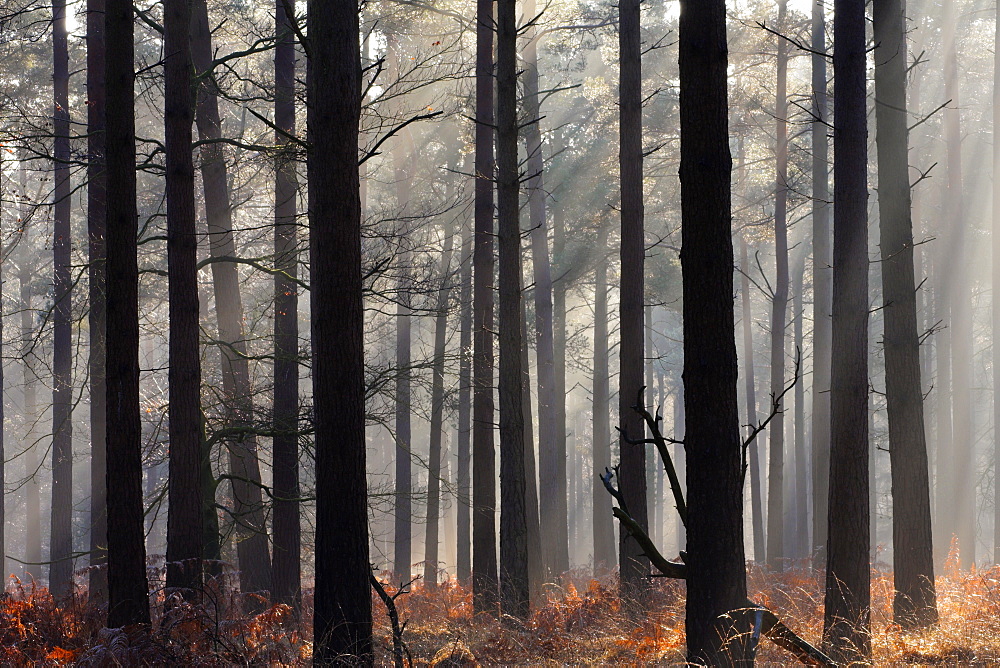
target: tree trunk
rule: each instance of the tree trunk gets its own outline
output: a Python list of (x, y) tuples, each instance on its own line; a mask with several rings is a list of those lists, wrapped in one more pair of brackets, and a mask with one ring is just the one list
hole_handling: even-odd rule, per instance
[(829, 514), (824, 631), (824, 644), (837, 663), (868, 662), (871, 653), (870, 614), (868, 439), (868, 308), (866, 64), (865, 0), (835, 0), (834, 41), (837, 55), (834, 64), (834, 117), (835, 183), (832, 359), (836, 360), (831, 377), (831, 442), (829, 508), (837, 508), (839, 512)]
[[(776, 123), (776, 166), (774, 219), (775, 231), (776, 274), (771, 317), (770, 392), (775, 398), (781, 394), (785, 385), (785, 333), (789, 287), (788, 244), (786, 223), (788, 142), (787, 137), (787, 77), (788, 41), (778, 37), (776, 103), (775, 109)], [(770, 444), (768, 476), (767, 535), (767, 565), (771, 570), (781, 571), (786, 553), (784, 531), (784, 413), (780, 407), (770, 424)], [(784, 28), (787, 6), (786, 0), (779, 0), (777, 26), (778, 31)]]
[[(24, 581), (41, 581), (42, 550), (41, 543), (40, 464), (37, 447), (36, 425), (39, 419), (37, 401), (37, 374), (35, 366), (35, 313), (32, 309), (33, 281), (36, 277), (30, 251), (25, 251), (22, 257), (19, 273), (23, 372), (24, 414), (23, 418), (26, 426), (23, 443), (25, 474), (25, 520)], [(20, 209), (22, 224), (27, 225), (29, 215), (26, 191), (26, 158), (21, 154), (19, 158), (22, 202)]]
[[(526, 300), (522, 298), (520, 306), (521, 367), (522, 389), (522, 408), (524, 440), (525, 492), (529, 590), (533, 601), (541, 592), (541, 586), (545, 580), (541, 536), (539, 521), (539, 496), (535, 446), (534, 441), (531, 394), (530, 362), (528, 347)], [(523, 274), (521, 280), (523, 286)]]
[(894, 621), (905, 629), (923, 628), (937, 622), (926, 439), (925, 435), (914, 273), (913, 236), (910, 215), (910, 184), (908, 170), (908, 118), (906, 110), (906, 83), (907, 69), (904, 8), (901, 0), (875, 0), (873, 7), (875, 38), (875, 71), (881, 262), (884, 311), (884, 333), (883, 337), (892, 488), (894, 599)]
[[(633, 408), (643, 383), (643, 370), (644, 234), (642, 176), (643, 175), (640, 8), (640, 0), (623, 0), (619, 5), (620, 90), (619, 95), (619, 160), (621, 207), (620, 361), (618, 422), (623, 434), (637, 439), (645, 432), (642, 420)], [(643, 529), (647, 529), (645, 446), (630, 445), (620, 437), (620, 490), (631, 515)], [(625, 528), (619, 527), (620, 596), (622, 601), (643, 602), (649, 586), (650, 565), (641, 548)]]
[[(247, 357), (246, 337), (243, 328), (243, 310), (237, 266), (232, 260), (237, 254), (233, 230), (228, 171), (222, 144), (217, 142), (223, 135), (215, 79), (209, 75), (197, 89), (196, 120), (200, 141), (216, 142), (204, 144), (200, 147), (201, 168), (210, 246), (212, 276), (218, 323), (218, 335), (222, 348), (222, 375), (228, 415), (227, 427), (253, 431), (253, 394)], [(265, 522), (256, 434), (226, 440), (232, 479), (241, 592), (245, 593), (271, 591), (271, 566)], [(192, 0), (191, 48), (195, 71), (200, 74), (209, 72), (213, 60), (211, 37), (206, 0)]]
[[(808, 510), (808, 494), (807, 483), (809, 471), (806, 443), (805, 400), (805, 385), (800, 377), (794, 388), (794, 408), (795, 502), (793, 510), (793, 538), (788, 555), (796, 560), (809, 557)], [(793, 316), (794, 320), (794, 353), (801, 356), (804, 349), (804, 320), (805, 314), (803, 306), (804, 278), (806, 255), (805, 251), (799, 251), (794, 270)]]
[(360, 191), (358, 160), (361, 80), (358, 3), (354, 0), (331, 2), (311, 0), (308, 4), (308, 153), (313, 383), (316, 465), (316, 572), (314, 626), (316, 639), (314, 663), (320, 665), (355, 663), (371, 666), (373, 658), (367, 504)]
[[(395, 451), (395, 522), (394, 529), (395, 561), (394, 574), (404, 582), (410, 579), (413, 562), (412, 551), (412, 505), (413, 493), (412, 470), (412, 365), (411, 304), (413, 288), (411, 274), (411, 255), (405, 248), (399, 256), (398, 293), (396, 315), (396, 374), (394, 403)], [(397, 234), (404, 240), (408, 232), (406, 225), (408, 203), (411, 195), (413, 156), (413, 146), (410, 135), (404, 131), (395, 141), (392, 151), (397, 214)], [(396, 36), (391, 34), (387, 37), (387, 51), (392, 71), (398, 79), (400, 56)]]
[[(553, 281), (553, 332), (554, 378), (553, 393), (555, 398), (554, 413), (554, 427), (555, 449), (563, 463), (564, 472), (555, 483), (563, 487), (560, 499), (555, 502), (568, 504), (567, 511), (567, 568), (571, 564), (569, 555), (577, 553), (570, 547), (569, 528), (568, 523), (574, 519), (577, 525), (582, 512), (578, 504), (579, 494), (575, 495), (567, 489), (567, 484), (579, 490), (581, 481), (576, 473), (575, 463), (568, 476), (565, 473), (565, 460), (569, 453), (567, 445), (567, 417), (566, 408), (567, 400), (566, 377), (566, 299), (567, 283), (564, 272)], [(553, 211), (553, 258), (556, 265), (561, 267), (565, 253), (565, 205), (556, 205)], [(573, 455), (574, 459), (580, 454), (574, 449)]]
[(142, 486), (142, 439), (139, 409), (139, 339), (136, 182), (134, 100), (134, 9), (131, 0), (107, 0), (105, 17), (107, 105), (105, 119), (105, 148), (107, 183), (107, 248), (106, 265), (107, 333), (107, 423), (115, 426), (107, 432), (107, 452), (108, 526), (115, 529), (108, 531), (108, 586), (109, 598), (107, 626), (113, 628), (150, 621), (145, 557)]
[[(538, 460), (540, 479), (547, 482), (539, 487), (539, 510), (543, 560), (546, 579), (569, 570), (566, 487), (566, 458), (565, 441), (558, 437), (556, 379), (553, 325), (553, 285), (548, 246), (545, 192), (543, 188), (544, 165), (540, 124), (539, 80), (537, 52), (539, 38), (536, 26), (531, 26), (522, 55), (524, 66), (523, 85), (524, 125), (530, 234), (534, 281), (534, 299), (536, 340), (539, 434)], [(526, 17), (534, 18), (537, 12), (535, 0), (524, 0), (521, 13)]]
[[(644, 375), (644, 399), (647, 404), (654, 407), (654, 411), (658, 412), (662, 406), (662, 398), (657, 392), (654, 384), (653, 363), (653, 304), (645, 304), (643, 308), (644, 318), (643, 336), (644, 344), (643, 369)], [(658, 537), (658, 518), (661, 511), (656, 483), (658, 470), (662, 468), (658, 462), (655, 449), (644, 446), (645, 452), (645, 476), (650, 488), (646, 503), (648, 523), (648, 531), (650, 538), (656, 541)], [(645, 438), (652, 437), (645, 428), (640, 434)]]
[(72, 468), (72, 354), (71, 214), (69, 82), (68, 36), (65, 0), (54, 0), (52, 5), (53, 19), (54, 150), (53, 253), (54, 266), (53, 345), (52, 461), (52, 492), (49, 567), (49, 589), (57, 600), (73, 593)]
[(477, 0), (475, 178), (474, 306), (473, 411), (473, 602), (475, 611), (495, 614), (499, 596), (496, 544), (496, 473), (494, 437), (493, 331), (494, 323), (494, 257), (493, 253), (494, 219), (494, 110), (493, 69), (494, 0)]
[(829, 201), (828, 118), (825, 5), (818, 2), (812, 5), (812, 47), (815, 53), (811, 56), (812, 76), (812, 170), (813, 284), (814, 288), (813, 321), (812, 439), (812, 506), (813, 510), (812, 547), (815, 567), (821, 568), (825, 565), (828, 521), (827, 509), (830, 453), (830, 395), (832, 315), (832, 256)]
[[(745, 374), (748, 435), (758, 423), (754, 360), (753, 337), (753, 324), (750, 294), (749, 268), (746, 239), (740, 234), (740, 253), (742, 314), (744, 345), (744, 364)], [(763, 513), (762, 485), (760, 475), (760, 469), (758, 436), (748, 447), (751, 493), (751, 505), (754, 557), (755, 562), (761, 563), (766, 553)]]
[(738, 363), (735, 344), (731, 186), (732, 161), (729, 147), (727, 85), (728, 56), (724, 0), (682, 0), (679, 29), (682, 239), (684, 386), (686, 476), (688, 483), (687, 544), (688, 573), (686, 615), (688, 662), (728, 665), (743, 663), (747, 648), (744, 642), (728, 640), (748, 636), (745, 615), (731, 614), (747, 605), (743, 530), (742, 457), (737, 398)]
[(461, 252), (460, 289), (460, 350), (458, 400), (457, 458), (457, 524), (456, 541), (457, 545), (456, 572), (459, 583), (466, 587), (470, 584), (471, 570), (471, 474), (471, 387), (473, 309), (472, 300), (472, 249), (473, 239), (472, 230), (463, 224), (463, 236)]
[(592, 490), (594, 557), (595, 574), (601, 570), (613, 568), (616, 560), (613, 520), (606, 493), (598, 477), (611, 467), (609, 404), (610, 400), (608, 346), (608, 290), (606, 253), (608, 237), (607, 227), (602, 222), (598, 231), (594, 318), (594, 354), (592, 399), (593, 403), (592, 454), (593, 476), (589, 482)]
[(291, 605), (297, 612), (301, 604), (301, 541), (298, 458), (299, 376), (298, 266), (297, 201), (298, 181), (293, 138), (296, 132), (295, 83), (296, 56), (292, 21), (285, 9), (285, 0), (275, 0), (275, 142), (280, 148), (275, 159), (275, 228), (274, 247), (276, 272), (274, 282), (275, 299), (274, 314), (274, 357), (273, 520), (273, 601)]
[(107, 603), (107, 490), (105, 485), (106, 467), (106, 412), (105, 345), (106, 331), (105, 277), (106, 195), (104, 119), (106, 102), (105, 71), (104, 0), (87, 0), (87, 76), (88, 120), (87, 211), (89, 255), (89, 314), (90, 342), (89, 355), (91, 446), (91, 528), (88, 602), (100, 606)]
[(165, 73), (164, 108), (166, 171), (169, 328), (169, 447), (167, 556), (166, 587), (183, 589), (188, 597), (194, 597), (201, 583), (202, 504), (200, 483), (201, 437), (199, 310), (197, 275), (197, 245), (192, 146), (193, 102), (191, 75), (190, 36), (191, 14), (189, 0), (164, 0), (164, 67)]
[(528, 513), (526, 506), (526, 485), (522, 373), (521, 300), (521, 272), (519, 210), (519, 189), (520, 177), (517, 153), (518, 131), (517, 106), (517, 37), (516, 4), (514, 0), (497, 0), (497, 194), (499, 269), (499, 374), (501, 478), (500, 573), (501, 607), (506, 614), (525, 619), (529, 612)]
[[(432, 363), (431, 413), (429, 443), (429, 470), (423, 582), (425, 586), (436, 586), (439, 567), (440, 489), (442, 473), (442, 444), (444, 428), (445, 374), (445, 354), (451, 286), (451, 264), (456, 230), (445, 230), (445, 235), (440, 270), (440, 278), (435, 315), (435, 332), (434, 355)], [(453, 201), (453, 182), (449, 181), (449, 194), (447, 201)]]
[(949, 2), (942, 24), (951, 35), (945, 59), (945, 96), (950, 102), (944, 113), (944, 131), (947, 148), (948, 189), (944, 215), (950, 241), (947, 259), (950, 275), (948, 297), (952, 311), (951, 329), (952, 357), (952, 403), (953, 437), (950, 449), (941, 453), (950, 460), (951, 477), (946, 479), (945, 498), (951, 499), (948, 526), (955, 527), (960, 552), (959, 565), (965, 568), (976, 562), (976, 478), (973, 474), (974, 466), (972, 378), (973, 374), (973, 321), (970, 293), (972, 285), (969, 263), (967, 222), (964, 211), (963, 196), (961, 116), (959, 96), (959, 76), (957, 46), (955, 39), (956, 24), (959, 20), (956, 8)]

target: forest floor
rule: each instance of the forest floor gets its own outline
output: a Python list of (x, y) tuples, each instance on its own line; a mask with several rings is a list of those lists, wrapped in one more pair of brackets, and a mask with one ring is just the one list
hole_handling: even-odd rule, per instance
[[(560, 587), (549, 587), (546, 604), (537, 608), (527, 623), (472, 616), (471, 592), (452, 580), (433, 588), (414, 585), (413, 590), (396, 598), (401, 620), (408, 620), (403, 635), (412, 666), (429, 666), (465, 647), (481, 665), (675, 665), (684, 662), (684, 583), (656, 578), (649, 615), (644, 622), (633, 622), (620, 611), (613, 577), (596, 580), (581, 571), (566, 574)], [(304, 601), (303, 622), (297, 622), (288, 607), (253, 600), (240, 602), (216, 589), (205, 591), (204, 600), (220, 603), (194, 606), (177, 601), (171, 606), (154, 605), (153, 633), (141, 628), (103, 629), (96, 607), (87, 605), (85, 592), (66, 606), (56, 607), (47, 591), (13, 581), (0, 603), (0, 666), (78, 665), (83, 666), (145, 665), (222, 666), (247, 665), (308, 665), (311, 657), (310, 598)], [(892, 576), (880, 568), (873, 568), (873, 650), (876, 665), (1000, 665), (1000, 567), (959, 572), (952, 561), (936, 579), (940, 622), (935, 628), (921, 633), (905, 633), (891, 622)], [(821, 641), (823, 598), (821, 584), (811, 570), (803, 567), (777, 574), (751, 568), (747, 582), (751, 598), (770, 607), (787, 625), (812, 643)], [(379, 597), (373, 597), (378, 665), (392, 665), (392, 635), (386, 611)], [(758, 650), (758, 665), (794, 665), (793, 657), (764, 640)]]

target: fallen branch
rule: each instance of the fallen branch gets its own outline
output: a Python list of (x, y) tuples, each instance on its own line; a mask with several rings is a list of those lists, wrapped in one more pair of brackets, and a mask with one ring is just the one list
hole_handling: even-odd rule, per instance
[(373, 587), (386, 607), (392, 629), (394, 668), (404, 668), (404, 650), (412, 668), (413, 664), (412, 656), (402, 637), (408, 621), (400, 623), (398, 611), (395, 602), (396, 598), (409, 592), (408, 587), (414, 583), (420, 576), (415, 577), (405, 584), (401, 584), (398, 590), (391, 597), (374, 573), (370, 573), (370, 582)]

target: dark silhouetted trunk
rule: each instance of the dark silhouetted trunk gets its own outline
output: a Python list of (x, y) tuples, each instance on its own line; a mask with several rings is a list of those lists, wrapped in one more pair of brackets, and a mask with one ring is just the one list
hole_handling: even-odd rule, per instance
[(592, 493), (594, 556), (594, 571), (613, 568), (616, 560), (613, 520), (606, 491), (598, 478), (611, 466), (611, 433), (609, 415), (610, 390), (609, 385), (608, 320), (608, 290), (606, 254), (608, 237), (607, 228), (601, 220), (596, 250), (597, 264), (595, 280), (593, 381), (592, 394), (593, 407), (592, 448), (592, 466), (593, 476), (588, 482)]
[(273, 601), (291, 605), (297, 611), (301, 603), (301, 541), (298, 460), (299, 372), (298, 347), (299, 328), (298, 313), (298, 268), (297, 209), (296, 202), (298, 183), (293, 138), (296, 130), (295, 107), (295, 78), (296, 58), (293, 27), (284, 6), (286, 0), (276, 0), (275, 11), (275, 142), (280, 148), (275, 159), (275, 268), (280, 271), (275, 275), (274, 346), (274, 414), (273, 465), (274, 501), (273, 512)]
[(870, 634), (868, 364), (867, 154), (865, 0), (835, 0), (834, 40), (836, 55), (834, 62), (834, 147), (836, 158), (834, 166), (834, 244), (832, 357), (837, 361), (831, 373), (831, 444), (829, 491), (829, 515), (824, 628), (824, 646), (837, 662), (867, 662), (871, 653)]
[[(775, 235), (776, 275), (772, 300), (770, 364), (770, 394), (776, 398), (782, 393), (785, 383), (785, 333), (789, 287), (788, 246), (786, 221), (788, 144), (787, 135), (787, 76), (788, 42), (779, 37), (778, 42), (775, 116), (776, 120), (776, 166), (774, 219)], [(787, 550), (784, 541), (784, 411), (779, 409), (771, 422), (769, 432), (770, 447), (768, 469), (767, 532), (767, 564), (770, 569), (781, 571)], [(784, 27), (787, 2), (779, 0), (777, 25), (779, 31)]]
[(747, 630), (739, 615), (728, 616), (745, 605), (746, 591), (743, 530), (742, 457), (736, 386), (738, 377), (733, 304), (733, 254), (731, 224), (731, 159), (728, 138), (726, 71), (728, 62), (725, 4), (722, 0), (682, 1), (679, 30), (680, 85), (682, 241), (685, 442), (688, 489), (687, 540), (688, 579), (686, 617), (688, 661), (729, 666), (743, 661), (745, 650), (743, 643), (726, 641)]
[(104, 0), (87, 0), (87, 72), (88, 126), (87, 211), (89, 254), (89, 306), (90, 347), (89, 351), (91, 447), (91, 529), (88, 601), (100, 606), (107, 602), (107, 523), (106, 506), (107, 492), (105, 484), (106, 466), (106, 411), (105, 349), (106, 323), (105, 287), (105, 249), (106, 201), (104, 117), (106, 104), (105, 73)]
[(814, 288), (813, 321), (812, 438), (813, 521), (812, 532), (812, 548), (815, 567), (822, 568), (825, 561), (826, 549), (830, 443), (830, 394), (832, 315), (832, 253), (830, 222), (829, 191), (827, 70), (825, 5), (818, 2), (812, 5), (812, 47), (815, 52), (811, 57), (813, 121), (811, 125), (812, 168), (813, 284)]
[(875, 71), (881, 262), (884, 311), (884, 353), (892, 487), (894, 599), (894, 621), (906, 629), (922, 628), (937, 622), (929, 490), (929, 477), (924, 419), (917, 317), (908, 164), (908, 119), (906, 109), (906, 84), (907, 68), (904, 9), (902, 0), (874, 0), (873, 9), (875, 40)]
[(494, 226), (494, 101), (493, 70), (494, 0), (477, 0), (475, 171), (474, 296), (473, 421), (473, 553), (472, 557), (473, 599), (475, 611), (496, 614), (499, 592), (496, 543), (496, 455), (494, 443), (494, 350), (493, 346), (494, 308), (494, 261), (493, 248)]
[(51, 526), (49, 564), (49, 587), (55, 598), (60, 599), (72, 593), (73, 570), (72, 491), (72, 310), (71, 241), (70, 124), (68, 93), (69, 81), (68, 38), (65, 0), (53, 0), (53, 14), (54, 160), (53, 242), (54, 278), (53, 332), (52, 481)]
[[(451, 289), (451, 263), (456, 231), (446, 229), (440, 269), (440, 278), (435, 315), (434, 352), (432, 363), (431, 412), (429, 443), (429, 470), (423, 582), (427, 587), (437, 585), (439, 553), (439, 536), (441, 507), (442, 447), (444, 429), (445, 373), (445, 361), (449, 304)], [(452, 201), (454, 194), (453, 182), (449, 181), (448, 202)]]
[(471, 392), (473, 307), (472, 302), (472, 251), (473, 237), (471, 228), (463, 225), (463, 238), (461, 250), (460, 289), (460, 335), (457, 445), (457, 492), (456, 572), (459, 583), (465, 586), (469, 586), (472, 571), (471, 562), (472, 547), (471, 542)]
[(529, 580), (528, 541), (523, 400), (521, 314), (521, 271), (519, 211), (519, 193), (520, 177), (517, 153), (518, 131), (517, 106), (517, 27), (516, 4), (514, 0), (497, 0), (497, 182), (499, 297), (499, 368), (501, 501), (500, 540), (500, 579), (501, 607), (505, 614), (524, 619), (529, 614)]
[(166, 586), (185, 589), (192, 597), (201, 584), (202, 501), (200, 484), (201, 434), (199, 320), (196, 220), (192, 147), (193, 104), (190, 41), (191, 12), (189, 0), (164, 0), (164, 68), (165, 72), (164, 109), (166, 171), (169, 328), (169, 452)]
[[(643, 340), (644, 262), (642, 167), (643, 160), (642, 135), (640, 0), (623, 0), (619, 5), (620, 90), (619, 95), (619, 159), (621, 202), (620, 364), (618, 426), (632, 438), (640, 438), (644, 432), (642, 419), (633, 409), (643, 382)], [(620, 437), (620, 490), (630, 513), (643, 529), (647, 529), (645, 446), (630, 445)], [(619, 528), (620, 595), (623, 601), (642, 602), (648, 589), (650, 568), (648, 559), (626, 528)]]
[[(539, 444), (538, 452), (539, 476), (545, 483), (539, 487), (539, 511), (541, 531), (541, 546), (546, 579), (569, 570), (566, 487), (566, 460), (565, 441), (557, 437), (557, 405), (553, 327), (553, 288), (548, 245), (545, 192), (543, 188), (543, 162), (537, 49), (539, 38), (536, 27), (532, 27), (522, 55), (524, 65), (523, 92), (524, 115), (527, 123), (524, 128), (531, 247), (534, 279), (534, 300), (537, 364)], [(522, 8), (522, 15), (532, 18), (537, 14), (535, 0), (526, 0)]]
[(329, 2), (311, 0), (308, 4), (309, 66), (308, 79), (308, 159), (312, 335), (317, 507), (316, 512), (315, 665), (372, 664), (373, 659), (366, 477), (366, 463), (360, 188), (358, 162), (361, 79), (358, 4), (352, 0)]
[[(243, 322), (243, 310), (237, 266), (232, 260), (238, 256), (233, 231), (228, 172), (223, 144), (216, 142), (223, 136), (215, 79), (209, 75), (197, 89), (196, 118), (199, 140), (211, 142), (200, 146), (201, 168), (211, 255), (214, 261), (211, 265), (222, 362), (223, 393), (228, 414), (226, 426), (238, 430), (253, 431), (253, 399)], [(241, 589), (243, 593), (271, 591), (271, 566), (265, 523), (256, 435), (249, 433), (225, 441), (228, 450), (234, 500), (233, 517), (235, 523)], [(191, 48), (195, 71), (204, 74), (210, 69), (213, 58), (206, 0), (192, 0)]]
[(115, 427), (107, 431), (107, 486), (108, 542), (108, 582), (109, 604), (107, 626), (113, 628), (150, 621), (145, 556), (142, 483), (142, 436), (139, 409), (139, 340), (136, 179), (134, 101), (133, 2), (125, 0), (107, 0), (105, 17), (107, 105), (105, 119), (105, 149), (107, 184), (106, 304), (107, 308), (107, 423)]

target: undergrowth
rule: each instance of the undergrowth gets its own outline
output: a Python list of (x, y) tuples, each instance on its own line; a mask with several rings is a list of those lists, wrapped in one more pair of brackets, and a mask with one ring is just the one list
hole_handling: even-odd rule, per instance
[[(242, 599), (232, 592), (230, 577), (206, 588), (198, 604), (154, 594), (152, 627), (103, 628), (103, 614), (82, 589), (67, 601), (57, 604), (47, 590), (12, 577), (0, 602), (0, 666), (61, 666), (177, 665), (192, 666), (309, 665), (311, 657), (311, 593), (306, 592), (300, 617), (288, 605), (273, 605), (258, 598)], [(403, 638), (415, 666), (435, 665), (434, 656), (453, 654), (455, 646), (470, 651), (482, 665), (675, 665), (684, 662), (684, 583), (656, 577), (647, 618), (636, 622), (620, 610), (614, 577), (594, 579), (582, 569), (565, 574), (559, 585), (548, 585), (527, 622), (473, 614), (471, 591), (451, 579), (435, 587), (415, 586), (396, 600), (402, 620), (408, 620)], [(876, 567), (872, 572), (872, 622), (875, 665), (1000, 665), (1000, 565), (986, 570), (958, 571), (953, 558), (936, 580), (941, 623), (922, 633), (905, 632), (892, 622), (892, 574)], [(805, 566), (776, 574), (750, 567), (747, 586), (752, 599), (768, 605), (782, 620), (811, 643), (821, 642), (823, 602), (821, 581)], [(373, 595), (377, 664), (392, 665), (392, 634), (382, 601)], [(758, 651), (759, 665), (789, 665), (792, 657), (763, 640)], [(383, 577), (389, 594), (395, 588)]]

